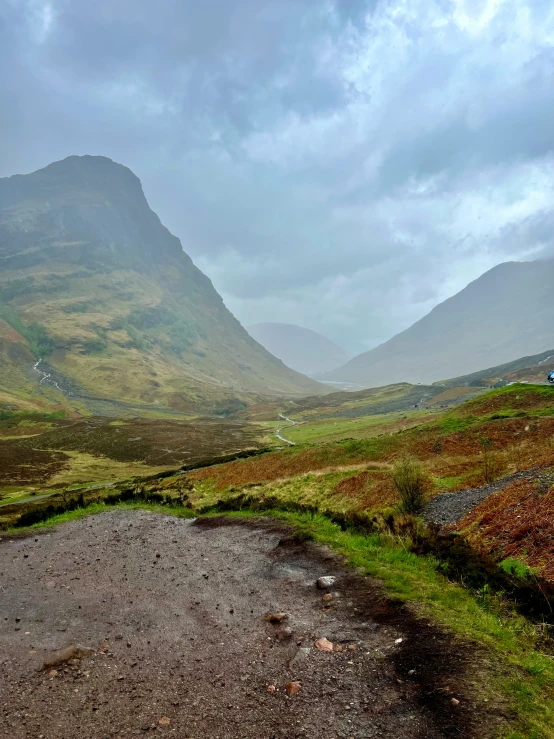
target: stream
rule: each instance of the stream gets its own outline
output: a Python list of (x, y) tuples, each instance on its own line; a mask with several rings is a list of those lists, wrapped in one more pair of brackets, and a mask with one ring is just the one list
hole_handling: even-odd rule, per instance
[(42, 362), (42, 358), (38, 358), (40, 359), (33, 365), (33, 369), (41, 375), (41, 378), (39, 382), (39, 386), (46, 382), (50, 384), (64, 394), (71, 395), (71, 392), (65, 392), (59, 385), (51, 376), (51, 373), (44, 372), (39, 366)]

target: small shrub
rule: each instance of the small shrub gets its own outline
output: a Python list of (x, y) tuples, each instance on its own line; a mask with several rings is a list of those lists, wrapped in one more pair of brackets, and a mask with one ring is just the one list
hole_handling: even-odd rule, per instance
[(400, 496), (402, 511), (406, 513), (417, 513), (421, 511), (425, 503), (426, 494), (430, 486), (430, 479), (427, 473), (417, 459), (410, 457), (405, 457), (396, 462), (391, 473), (393, 482)]
[(502, 475), (506, 468), (506, 460), (504, 456), (491, 450), (491, 442), (486, 438), (480, 440), (480, 442), (483, 449), (482, 453), (483, 463), (482, 472), (484, 483), (488, 485)]

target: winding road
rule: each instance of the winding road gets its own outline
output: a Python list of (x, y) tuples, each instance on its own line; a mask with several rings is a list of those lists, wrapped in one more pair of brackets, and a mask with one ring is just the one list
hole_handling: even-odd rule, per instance
[(282, 436), (281, 433), (284, 429), (292, 427), (298, 425), (298, 423), (287, 417), (282, 413), (279, 414), (280, 419), (289, 422), (289, 426), (283, 426), (276, 430), (275, 435), (278, 439), (292, 446), (296, 446), (296, 443)]

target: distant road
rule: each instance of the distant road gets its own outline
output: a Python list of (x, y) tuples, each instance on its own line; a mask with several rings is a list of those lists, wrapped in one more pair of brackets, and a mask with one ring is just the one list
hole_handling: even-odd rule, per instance
[(285, 426), (280, 428), (276, 430), (275, 435), (278, 439), (292, 446), (296, 445), (294, 442), (282, 436), (281, 433), (285, 428), (289, 428), (297, 425), (298, 423), (280, 413), (279, 415), (280, 419), (289, 422), (289, 426)]

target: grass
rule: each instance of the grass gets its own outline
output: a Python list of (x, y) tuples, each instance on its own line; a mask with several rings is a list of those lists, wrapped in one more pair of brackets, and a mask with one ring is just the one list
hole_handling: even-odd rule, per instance
[(85, 507), (78, 508), (58, 514), (44, 521), (39, 522), (26, 527), (15, 527), (7, 529), (5, 534), (20, 535), (29, 532), (52, 527), (79, 520), (91, 515), (95, 515), (109, 511), (124, 508), (134, 510), (148, 510), (152, 512), (167, 515), (172, 515), (184, 518), (193, 518), (197, 515), (191, 510), (182, 506), (173, 506), (149, 503), (140, 501), (136, 502), (127, 502), (114, 504), (98, 503), (93, 503)]
[(423, 411), (412, 411), (366, 416), (361, 418), (345, 419), (334, 418), (302, 423), (294, 427), (287, 429), (288, 438), (298, 444), (309, 443), (326, 443), (347, 438), (370, 438), (386, 433), (395, 433), (419, 424), (433, 417), (436, 414)]
[(0, 496), (7, 495), (6, 487), (27, 494), (37, 491), (46, 492), (51, 488), (92, 481), (109, 481), (156, 474), (168, 470), (177, 470), (182, 464), (192, 464), (258, 447), (259, 427), (236, 421), (202, 419), (194, 423), (180, 420), (140, 419), (126, 420), (95, 417), (89, 419), (61, 418), (59, 414), (9, 413), (0, 422)]
[(50, 478), (48, 486), (59, 487), (88, 482), (92, 480), (103, 481), (111, 481), (125, 479), (140, 476), (154, 475), (175, 468), (175, 465), (148, 465), (141, 462), (122, 462), (104, 457), (76, 451), (66, 451), (65, 453), (69, 458), (69, 462), (65, 468)]
[[(328, 545), (344, 557), (346, 563), (381, 581), (390, 596), (411, 604), (420, 615), (429, 618), (465, 640), (472, 642), (483, 650), (484, 660), (478, 655), (479, 669), (487, 672), (481, 691), (506, 706), (511, 720), (501, 734), (506, 739), (551, 739), (554, 735), (554, 664), (552, 658), (540, 651), (539, 644), (540, 630), (523, 618), (506, 611), (505, 606), (493, 597), (477, 596), (444, 578), (434, 557), (416, 555), (408, 550), (400, 538), (382, 534), (369, 535), (342, 528), (320, 513), (297, 513), (273, 510), (264, 513), (296, 527), (300, 534), (319, 543)], [(146, 509), (159, 513), (189, 517), (197, 515), (189, 509), (173, 505), (153, 505), (140, 502), (114, 505), (95, 504), (59, 515), (28, 528), (34, 530), (64, 523), (123, 506), (134, 509)], [(252, 510), (228, 513), (232, 517), (260, 516)]]

